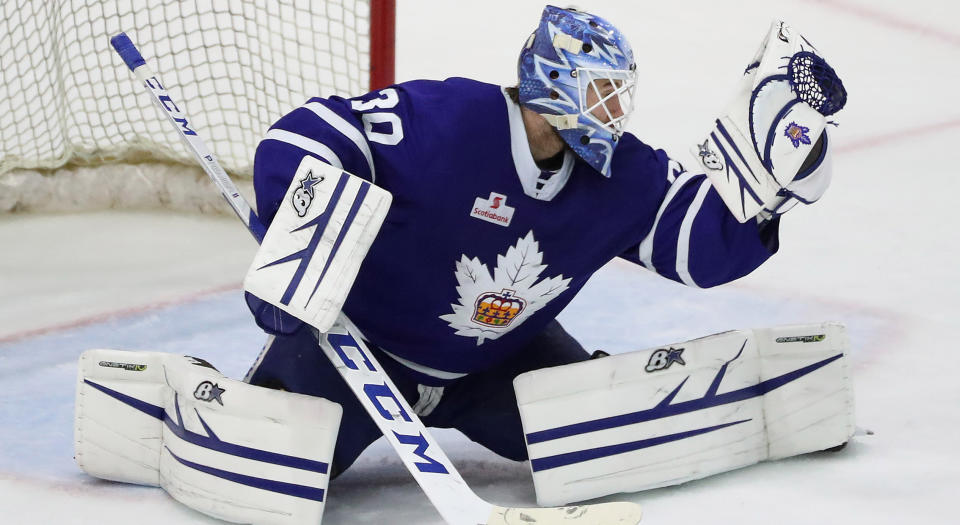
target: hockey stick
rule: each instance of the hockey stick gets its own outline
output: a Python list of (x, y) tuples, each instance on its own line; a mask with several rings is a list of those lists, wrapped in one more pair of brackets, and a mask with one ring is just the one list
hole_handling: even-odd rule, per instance
[[(469, 487), (365, 345), (356, 327), (341, 313), (336, 323), (326, 334), (318, 334), (321, 349), (336, 367), (445, 521), (451, 525), (519, 525), (561, 523), (568, 525), (631, 525), (639, 522), (641, 514), (640, 507), (633, 503), (620, 502), (560, 508), (511, 508), (492, 505), (478, 497)], [(146, 88), (195, 157), (220, 190), (224, 197), (258, 242), (262, 241), (266, 229), (195, 130), (191, 129), (183, 109), (177, 106), (126, 34), (121, 33), (111, 38), (111, 44), (137, 78)]]

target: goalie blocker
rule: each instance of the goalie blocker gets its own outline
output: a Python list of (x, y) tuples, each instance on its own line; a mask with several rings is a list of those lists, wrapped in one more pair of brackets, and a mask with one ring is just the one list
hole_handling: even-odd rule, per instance
[(339, 314), (362, 263), (386, 216), (393, 196), (387, 191), (309, 155), (304, 156), (244, 280), (248, 304), (260, 327), (273, 334), (292, 333), (303, 321), (322, 332), (329, 330)]
[(844, 327), (836, 322), (721, 333), (683, 343), (524, 373), (514, 380), (539, 505), (558, 505), (623, 492), (630, 492), (677, 484), (757, 463), (832, 448), (846, 443), (854, 431), (854, 408)]

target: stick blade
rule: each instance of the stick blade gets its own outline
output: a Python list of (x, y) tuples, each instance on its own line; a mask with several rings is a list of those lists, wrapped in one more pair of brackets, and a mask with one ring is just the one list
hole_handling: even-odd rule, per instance
[(627, 502), (611, 502), (602, 504), (543, 508), (507, 508), (495, 506), (487, 525), (629, 525), (636, 525), (641, 521), (642, 511), (640, 505)]

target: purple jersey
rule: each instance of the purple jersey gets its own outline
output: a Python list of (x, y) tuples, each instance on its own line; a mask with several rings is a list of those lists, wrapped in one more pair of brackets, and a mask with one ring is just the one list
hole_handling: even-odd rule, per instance
[(393, 205), (359, 272), (343, 309), (368, 340), (409, 367), (443, 381), (488, 368), (517, 352), (559, 314), (596, 271), (613, 258), (621, 256), (666, 277), (692, 286), (707, 287), (730, 281), (751, 272), (775, 251), (776, 224), (763, 233), (752, 220), (744, 225), (735, 221), (703, 174), (693, 174), (628, 133), (622, 137), (612, 159), (610, 179), (604, 177), (568, 151), (559, 171), (541, 172), (531, 157), (519, 108), (500, 87), (460, 78), (408, 82), (352, 99), (315, 98), (282, 118), (272, 127), (257, 149), (254, 173), (258, 210), (263, 221), (271, 222), (303, 156), (312, 155), (381, 186), (393, 194)]

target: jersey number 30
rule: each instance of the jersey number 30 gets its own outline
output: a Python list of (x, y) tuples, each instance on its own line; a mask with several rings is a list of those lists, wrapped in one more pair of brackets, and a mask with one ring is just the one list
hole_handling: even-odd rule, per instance
[(400, 102), (395, 89), (389, 88), (379, 91), (379, 97), (365, 101), (352, 101), (351, 105), (354, 112), (363, 112), (361, 117), (364, 127), (364, 131), (369, 141), (387, 145), (397, 145), (403, 138), (403, 130), (399, 116), (392, 112), (370, 111), (377, 109), (392, 109)]

